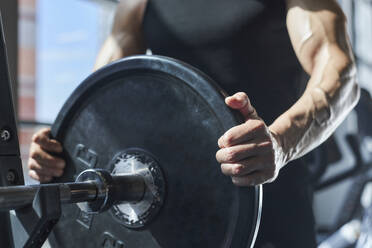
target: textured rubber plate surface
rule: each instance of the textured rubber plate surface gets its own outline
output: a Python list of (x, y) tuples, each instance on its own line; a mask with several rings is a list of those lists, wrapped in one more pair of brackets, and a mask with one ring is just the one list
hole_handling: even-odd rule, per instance
[(181, 62), (169, 58), (154, 56), (137, 56), (124, 59), (109, 65), (94, 73), (83, 82), (68, 99), (58, 116), (52, 128), (52, 135), (64, 144), (64, 156), (67, 162), (65, 174), (57, 182), (73, 181), (75, 176), (83, 170), (90, 168), (102, 168), (113, 171), (113, 157), (126, 149), (137, 148), (147, 151), (156, 159), (164, 175), (166, 187), (166, 194), (164, 204), (155, 218), (142, 229), (130, 229), (119, 223), (109, 211), (98, 215), (85, 215), (75, 205), (63, 206), (63, 216), (51, 235), (50, 242), (57, 247), (132, 247), (250, 247), (257, 231), (261, 207), (261, 187), (238, 188), (232, 184), (230, 178), (223, 175), (215, 158), (218, 138), (228, 129), (239, 123), (237, 116), (226, 107), (222, 90), (209, 78), (201, 72)]

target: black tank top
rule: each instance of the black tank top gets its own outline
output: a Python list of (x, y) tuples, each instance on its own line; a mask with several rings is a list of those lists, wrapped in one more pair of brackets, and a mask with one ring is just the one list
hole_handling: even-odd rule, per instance
[[(147, 45), (154, 54), (172, 57), (186, 62), (196, 67), (211, 77), (225, 90), (230, 94), (240, 91), (246, 92), (257, 111), (267, 124), (271, 124), (276, 118), (294, 104), (299, 95), (303, 71), (293, 51), (286, 27), (286, 12), (284, 0), (148, 0), (143, 23), (143, 31)], [(262, 220), (256, 247), (272, 244), (276, 247), (316, 247), (311, 204), (311, 190), (307, 181), (308, 173), (306, 168), (298, 159), (294, 165), (288, 165), (282, 170), (275, 182), (264, 186), (264, 199)]]
[(281, 0), (149, 0), (144, 19), (144, 33), (147, 44), (154, 54), (167, 56), (179, 59), (196, 67), (211, 77), (224, 89), (230, 94), (242, 91), (247, 93), (260, 116), (269, 124), (294, 103), (298, 96), (299, 80), (302, 70), (291, 45), (285, 23), (286, 18), (285, 3)]

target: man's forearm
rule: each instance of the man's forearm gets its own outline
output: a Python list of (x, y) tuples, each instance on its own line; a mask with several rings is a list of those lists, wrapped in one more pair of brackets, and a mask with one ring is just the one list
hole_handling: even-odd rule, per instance
[(359, 89), (356, 80), (356, 71), (354, 62), (350, 60), (345, 64), (341, 66), (334, 65), (331, 58), (320, 58), (322, 65), (318, 70), (314, 70), (307, 88), (301, 98), (287, 111), (277, 118), (269, 128), (278, 143), (279, 151), (277, 157), (279, 164), (284, 165), (290, 161), (302, 156), (327, 139), (356, 104), (359, 98)]
[(359, 98), (359, 90), (356, 80), (356, 72), (354, 59), (348, 39), (346, 29), (346, 18), (335, 0), (287, 0), (287, 26), (290, 38), (295, 52), (304, 70), (311, 76), (303, 95), (290, 109), (277, 118), (269, 128), (275, 138), (273, 143), (276, 148), (276, 160), (281, 167), (292, 160), (302, 156), (327, 139), (356, 104)]

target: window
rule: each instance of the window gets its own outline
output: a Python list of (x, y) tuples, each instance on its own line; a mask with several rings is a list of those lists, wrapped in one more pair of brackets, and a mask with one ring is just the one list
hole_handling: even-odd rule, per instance
[(102, 0), (60, 0), (56, 1), (44, 0), (19, 0), (19, 83), (18, 94), (19, 98), (18, 108), (20, 124), (20, 137), (21, 151), (24, 167), (27, 162), (28, 152), (32, 134), (41, 127), (34, 124), (40, 123), (51, 124), (54, 120), (65, 101), (73, 91), (92, 71), (96, 56), (102, 43), (109, 33), (116, 4), (114, 1)]

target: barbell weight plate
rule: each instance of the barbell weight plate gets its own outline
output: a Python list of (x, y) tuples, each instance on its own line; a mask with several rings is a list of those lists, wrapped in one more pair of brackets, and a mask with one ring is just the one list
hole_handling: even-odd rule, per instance
[(110, 64), (89, 76), (72, 94), (60, 112), (52, 128), (52, 136), (62, 142), (67, 165), (63, 176), (54, 182), (72, 182), (81, 171), (92, 168), (101, 168), (113, 171), (116, 165), (135, 156), (144, 163), (156, 164), (157, 185), (163, 198), (154, 204), (155, 212), (147, 211), (147, 206), (131, 206), (141, 212), (137, 220), (132, 219), (124, 213), (117, 212), (117, 207), (96, 215), (85, 214), (75, 205), (63, 205), (63, 215), (50, 236), (50, 241), (53, 247), (151, 247), (251, 247), (259, 225), (262, 191), (261, 187), (248, 187), (240, 188), (233, 185), (230, 178), (223, 175), (214, 155), (218, 149), (217, 140), (225, 131), (241, 122), (237, 114), (229, 109), (224, 102), (224, 93), (209, 77), (189, 65), (173, 59), (157, 56), (133, 56)]

